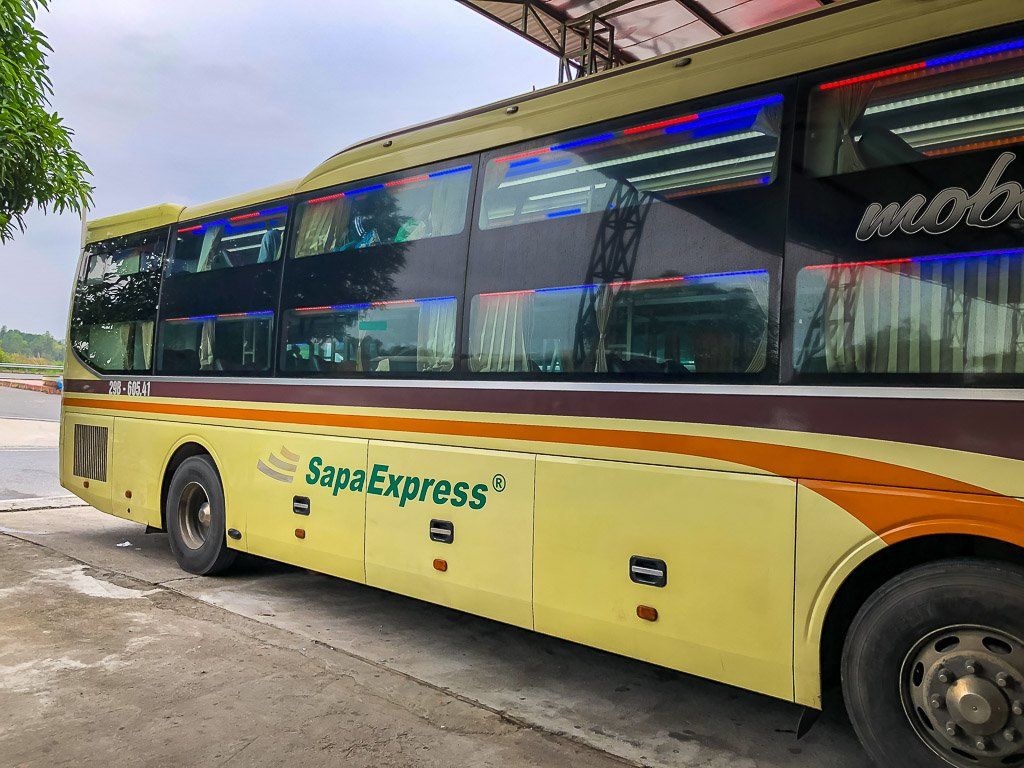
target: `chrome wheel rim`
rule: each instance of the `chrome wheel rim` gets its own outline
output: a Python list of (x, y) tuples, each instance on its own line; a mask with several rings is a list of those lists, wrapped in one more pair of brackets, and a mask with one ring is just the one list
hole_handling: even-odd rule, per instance
[(187, 484), (183, 490), (179, 500), (177, 511), (177, 526), (183, 542), (189, 549), (198, 550), (205, 544), (209, 536), (212, 520), (212, 512), (208, 494), (201, 484), (193, 481)]
[(933, 632), (918, 642), (906, 657), (901, 669), (900, 689), (904, 710), (916, 733), (935, 753), (954, 766), (1024, 766), (1024, 643), (1007, 633), (988, 627), (962, 624)]

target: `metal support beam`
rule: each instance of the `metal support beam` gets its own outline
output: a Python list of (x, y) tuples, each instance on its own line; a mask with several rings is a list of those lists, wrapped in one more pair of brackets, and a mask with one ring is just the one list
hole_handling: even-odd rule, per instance
[(730, 34), (734, 31), (716, 16), (710, 12), (701, 4), (700, 0), (676, 0), (678, 3), (720, 35), (726, 35)]

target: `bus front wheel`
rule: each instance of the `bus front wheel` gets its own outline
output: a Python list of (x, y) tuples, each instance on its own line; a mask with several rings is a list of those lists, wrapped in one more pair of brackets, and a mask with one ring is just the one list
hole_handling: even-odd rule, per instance
[(226, 572), (233, 564), (238, 554), (236, 550), (229, 549), (226, 544), (226, 523), (224, 494), (220, 478), (210, 457), (200, 455), (188, 458), (176, 469), (169, 487), (166, 503), (166, 522), (171, 549), (180, 567), (188, 572), (200, 575), (214, 575)]
[(944, 765), (986, 767), (1024, 765), (1024, 569), (1008, 564), (971, 559), (944, 560), (914, 568), (890, 580), (864, 603), (851, 625), (842, 652), (842, 685), (848, 712), (863, 746), (878, 765), (925, 768)]

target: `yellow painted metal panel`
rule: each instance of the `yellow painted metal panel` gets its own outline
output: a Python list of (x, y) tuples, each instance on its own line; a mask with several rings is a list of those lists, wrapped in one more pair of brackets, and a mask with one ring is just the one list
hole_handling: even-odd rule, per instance
[[(535, 620), (539, 631), (787, 699), (792, 698), (792, 603), (796, 483), (788, 479), (564, 458), (540, 458), (537, 462), (537, 495), (535, 519)], [(634, 554), (666, 561), (667, 585), (661, 588), (637, 584), (629, 579), (629, 560)], [(642, 621), (635, 612), (640, 604), (658, 609), (657, 622)]]
[[(520, 626), (532, 627), (531, 594), (532, 524), (534, 456), (523, 454), (371, 441), (369, 453), (367, 482), (366, 565), (367, 583), (407, 595)], [(454, 542), (448, 545), (430, 540), (429, 525), (432, 518), (454, 523)], [(396, 496), (389, 494), (389, 476), (401, 476)], [(434, 559), (445, 559), (448, 571), (441, 572), (434, 568)]]
[(111, 512), (120, 517), (156, 527), (161, 527), (161, 479), (163, 466), (172, 438), (168, 427), (152, 421), (129, 418), (115, 418), (111, 487)]
[(183, 209), (181, 205), (166, 203), (97, 219), (86, 222), (84, 237), (86, 244), (115, 237), (170, 225), (178, 220), (179, 215)]
[(182, 210), (179, 221), (184, 221), (199, 218), (237, 209), (257, 205), (289, 196), (294, 193), (297, 184), (297, 180), (292, 180), (210, 202), (186, 207)]
[[(246, 508), (245, 538), (249, 552), (355, 581), (364, 581), (363, 555), (365, 506), (363, 493), (352, 490), (349, 480), (354, 472), (365, 471), (368, 440), (260, 431), (241, 433), (246, 440), (231, 451), (231, 473), (247, 480), (237, 491), (238, 502)], [(295, 497), (309, 498), (309, 515), (296, 514), (292, 509)], [(304, 538), (297, 538), (296, 529), (303, 531)], [(347, 478), (343, 486), (339, 480)]]
[[(60, 481), (62, 486), (91, 505), (102, 511), (110, 512), (112, 455), (115, 421), (113, 417), (81, 413), (62, 412), (61, 432), (64, 438), (60, 447)], [(102, 481), (94, 478), (85, 478), (74, 475), (75, 431), (76, 424), (107, 428), (106, 470), (106, 480)]]
[(845, 578), (866, 559), (886, 546), (869, 528), (835, 503), (802, 486), (798, 489), (794, 621), (794, 680), (795, 700), (800, 704), (821, 708), (820, 645), (825, 616), (833, 597)]

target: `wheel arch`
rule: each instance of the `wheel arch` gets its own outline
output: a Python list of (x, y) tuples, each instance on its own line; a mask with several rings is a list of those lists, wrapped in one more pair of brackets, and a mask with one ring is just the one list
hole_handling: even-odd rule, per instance
[(220, 473), (219, 462), (214, 452), (206, 442), (196, 436), (191, 436), (180, 439), (168, 453), (168, 457), (165, 461), (161, 479), (160, 498), (160, 510), (161, 528), (167, 531), (166, 508), (166, 502), (171, 480), (178, 467), (189, 458), (196, 456), (204, 455), (210, 458), (219, 477)]
[(819, 648), (822, 701), (823, 707), (839, 703), (840, 663), (843, 643), (856, 613), (872, 593), (888, 581), (908, 569), (928, 563), (958, 557), (973, 557), (985, 560), (1013, 563), (1024, 566), (1024, 548), (1002, 540), (982, 536), (963, 534), (931, 534), (903, 540), (879, 550), (868, 557), (846, 576), (832, 596), (824, 618)]

